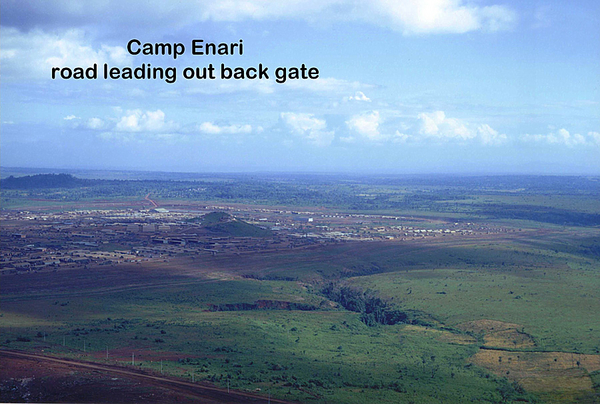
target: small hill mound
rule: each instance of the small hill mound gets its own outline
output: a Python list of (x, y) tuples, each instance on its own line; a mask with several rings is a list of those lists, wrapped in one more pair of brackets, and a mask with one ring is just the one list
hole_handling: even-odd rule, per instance
[(212, 212), (200, 217), (201, 221), (204, 226), (208, 226), (216, 224), (223, 222), (227, 222), (232, 220), (233, 218), (232, 216), (224, 212)]

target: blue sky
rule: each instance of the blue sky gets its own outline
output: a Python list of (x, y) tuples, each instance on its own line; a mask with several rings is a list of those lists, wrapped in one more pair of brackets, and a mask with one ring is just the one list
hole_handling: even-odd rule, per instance
[[(0, 155), (2, 167), (23, 167), (129, 169), (172, 171), (300, 171), (335, 172), (600, 174), (600, 1), (328, 0), (281, 1), (269, 0), (173, 2), (136, 1), (1, 1), (0, 6)], [(161, 80), (51, 80), (52, 66), (87, 67), (96, 63), (119, 67), (138, 67), (143, 63), (179, 69), (174, 85)], [(201, 67), (209, 64), (250, 67), (261, 63), (269, 67), (270, 80), (182, 80), (181, 71), (185, 66)], [(188, 48), (182, 57), (130, 55), (125, 48), (132, 37), (144, 42), (181, 42)], [(243, 56), (192, 56), (189, 48), (193, 38), (213, 42), (244, 42)], [(299, 66), (303, 63), (320, 69), (319, 80), (291, 80), (284, 84), (276, 84), (272, 72), (279, 66)]]

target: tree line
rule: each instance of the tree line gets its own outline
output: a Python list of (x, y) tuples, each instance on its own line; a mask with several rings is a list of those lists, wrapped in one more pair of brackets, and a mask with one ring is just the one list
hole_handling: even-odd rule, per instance
[(335, 283), (328, 283), (321, 291), (327, 298), (338, 303), (347, 310), (359, 313), (361, 321), (370, 327), (378, 324), (389, 325), (406, 322), (409, 316), (402, 311), (391, 308), (385, 301), (366, 292), (345, 286), (341, 286)]

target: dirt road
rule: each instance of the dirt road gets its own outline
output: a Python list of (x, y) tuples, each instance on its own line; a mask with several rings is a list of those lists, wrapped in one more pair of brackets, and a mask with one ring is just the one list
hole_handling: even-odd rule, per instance
[[(150, 374), (135, 370), (115, 366), (92, 363), (8, 350), (0, 350), (2, 395), (2, 401), (22, 401), (25, 397), (30, 402), (51, 400), (57, 402), (94, 402), (98, 403), (133, 402), (137, 401), (174, 403), (189, 402), (198, 402), (211, 404), (236, 403), (277, 403), (286, 404), (291, 402), (260, 396), (246, 392), (230, 391), (205, 384), (188, 382), (168, 377)], [(64, 386), (64, 391), (60, 391), (58, 386)], [(81, 386), (79, 393), (74, 386)], [(115, 386), (117, 379), (120, 383)], [(45, 386), (39, 384), (46, 382)]]

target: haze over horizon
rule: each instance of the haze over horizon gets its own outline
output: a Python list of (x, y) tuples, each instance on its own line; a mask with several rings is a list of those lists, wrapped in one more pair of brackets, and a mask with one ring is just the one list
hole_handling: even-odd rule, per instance
[[(0, 21), (1, 44), (0, 155), (3, 167), (184, 172), (315, 172), (405, 174), (426, 173), (480, 174), (600, 174), (600, 3), (593, 1), (548, 1), (543, 3), (494, 0), (313, 1), (247, 1), (183, 3), (94, 1), (1, 1)], [(182, 80), (181, 75), (173, 85), (161, 80), (51, 80), (52, 66), (87, 67), (95, 63), (134, 67), (145, 65), (182, 68), (225, 64), (232, 67), (269, 66), (270, 80)], [(130, 55), (125, 48), (133, 37), (144, 43), (184, 43), (187, 49), (182, 57)], [(193, 56), (188, 48), (194, 38), (210, 42), (236, 43), (243, 39), (244, 53), (240, 56)], [(318, 80), (289, 80), (284, 84), (275, 83), (274, 68), (304, 65), (320, 69)]]

